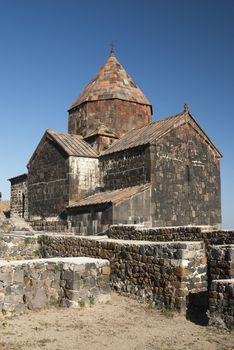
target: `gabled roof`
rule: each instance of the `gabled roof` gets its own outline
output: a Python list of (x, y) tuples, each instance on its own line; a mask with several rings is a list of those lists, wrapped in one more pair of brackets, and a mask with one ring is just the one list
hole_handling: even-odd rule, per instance
[(81, 135), (77, 135), (65, 133), (57, 132), (58, 131), (47, 130), (47, 134), (56, 142), (60, 145), (68, 156), (92, 157), (98, 157), (97, 153), (89, 144), (84, 141)]
[(31, 163), (34, 159), (36, 155), (40, 153), (42, 146), (46, 140), (48, 140), (52, 141), (60, 147), (65, 153), (68, 156), (86, 157), (93, 158), (98, 158), (98, 154), (97, 153), (88, 143), (83, 140), (82, 136), (54, 131), (50, 130), (46, 130), (46, 131), (31, 158), (27, 166), (29, 167)]
[(115, 133), (106, 126), (104, 124), (100, 125), (94, 130), (86, 136), (83, 138), (86, 139), (96, 135), (105, 136), (106, 136), (118, 139), (119, 138), (116, 133)]
[(121, 151), (143, 145), (154, 143), (164, 135), (176, 128), (180, 125), (187, 123), (191, 125), (206, 141), (214, 151), (218, 157), (222, 157), (222, 155), (207, 135), (202, 129), (189, 111), (185, 111), (181, 113), (155, 122), (152, 122), (144, 126), (131, 130), (124, 135), (121, 139), (116, 141), (106, 150), (100, 155), (103, 156), (113, 153)]
[(21, 174), (17, 176), (10, 178), (7, 180), (11, 182), (11, 184), (16, 184), (14, 183), (22, 182), (26, 180), (27, 180), (28, 174), (26, 173), (22, 173), (24, 174)]
[(129, 199), (134, 195), (138, 193), (142, 192), (149, 188), (150, 188), (150, 184), (146, 184), (144, 185), (140, 185), (111, 191), (101, 192), (85, 198), (76, 203), (70, 205), (66, 208), (72, 208), (83, 207), (93, 205), (108, 204), (117, 204)]
[(150, 102), (140, 89), (133, 81), (132, 79), (121, 65), (112, 51), (106, 62), (83, 91), (73, 103), (69, 109), (70, 110), (79, 105), (85, 102), (102, 100), (117, 99), (139, 103), (140, 104), (149, 105), (151, 106)]

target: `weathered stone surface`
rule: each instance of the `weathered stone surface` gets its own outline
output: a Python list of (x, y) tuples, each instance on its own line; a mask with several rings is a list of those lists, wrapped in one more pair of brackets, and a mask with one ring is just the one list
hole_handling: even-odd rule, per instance
[(152, 193), (152, 203), (154, 203), (152, 226), (203, 225), (215, 226), (219, 227), (221, 223), (220, 182), (220, 178), (219, 159), (207, 144), (199, 131), (196, 127), (194, 121), (190, 120), (190, 122), (173, 129), (157, 142), (152, 156), (154, 165), (151, 169), (153, 190)]
[(124, 150), (121, 154), (117, 153), (112, 154), (100, 157), (101, 184), (101, 185), (105, 191), (128, 187), (142, 184), (150, 182), (150, 149), (147, 144), (142, 146), (136, 147), (134, 149)]
[(119, 136), (134, 128), (142, 126), (150, 122), (152, 113), (151, 106), (137, 103), (133, 101), (127, 101), (111, 98), (113, 99), (99, 100), (100, 101), (87, 102), (79, 106), (75, 107), (69, 111), (69, 119), (68, 132), (74, 134), (79, 134), (86, 137), (90, 132), (92, 132), (101, 124), (105, 125)]
[[(211, 313), (214, 311), (220, 314), (215, 318), (226, 319), (224, 324), (232, 322), (231, 315), (225, 316), (229, 296), (233, 293), (230, 288), (223, 294), (222, 289), (214, 290), (210, 287), (213, 278), (230, 278), (233, 273), (233, 244), (215, 245), (213, 243), (228, 242), (233, 242), (233, 231), (219, 231), (203, 232), (201, 228), (191, 227), (164, 228), (158, 229), (142, 229), (137, 226), (112, 226), (109, 231), (113, 236), (135, 238), (135, 240), (118, 240), (100, 236), (86, 238), (77, 236), (50, 235), (27, 237), (14, 235), (2, 236), (0, 242), (2, 257), (7, 256), (12, 259), (32, 256), (32, 249), (40, 256), (46, 257), (67, 256), (87, 256), (110, 259), (112, 270), (110, 276), (112, 288), (125, 295), (144, 300), (159, 306), (185, 310), (187, 301), (190, 294), (203, 292), (209, 289), (210, 293), (209, 309)], [(26, 288), (35, 285), (34, 281), (43, 280), (43, 284), (48, 292), (48, 300), (62, 300), (61, 303), (72, 305), (80, 305), (80, 300), (75, 293), (69, 291), (81, 291), (84, 286), (90, 289), (85, 298), (87, 304), (92, 295), (96, 295), (99, 287), (108, 294), (110, 286), (108, 278), (110, 271), (109, 266), (102, 267), (101, 272), (102, 276), (100, 279), (97, 270), (92, 262), (71, 266), (69, 261), (58, 264), (55, 271), (53, 260), (46, 263), (46, 268), (35, 269), (23, 277), (20, 268), (7, 265), (2, 266), (0, 270), (0, 308), (6, 310), (14, 308), (11, 304), (17, 305), (21, 291), (20, 287), (12, 287), (15, 283), (20, 286), (24, 282)], [(181, 241), (166, 242), (168, 237), (181, 238)], [(219, 298), (225, 301), (216, 311), (216, 305)], [(68, 295), (74, 295), (73, 300), (67, 300), (64, 296), (66, 290)], [(30, 290), (29, 296), (34, 302), (35, 291)], [(5, 307), (2, 300), (5, 295), (7, 301)], [(151, 237), (152, 241), (142, 241), (147, 237)], [(40, 299), (40, 295), (36, 296), (35, 305)], [(190, 241), (184, 241), (187, 236)], [(28, 301), (29, 307), (33, 303)], [(201, 242), (196, 241), (199, 237)]]
[(97, 158), (79, 157), (74, 157), (70, 156), (69, 159), (69, 202), (76, 202), (94, 193), (99, 186), (99, 162)]
[[(0, 259), (16, 260), (27, 259), (33, 259), (38, 258), (39, 250), (39, 246), (37, 240), (37, 236), (30, 236), (13, 234), (13, 233), (8, 235), (3, 233), (0, 237)], [(17, 275), (17, 270), (16, 273)]]
[(8, 180), (11, 182), (11, 205), (10, 212), (11, 210), (11, 215), (17, 215), (20, 217), (24, 218), (28, 218), (28, 187), (27, 174), (23, 174)]
[(46, 293), (44, 289), (43, 282), (41, 281), (31, 279), (31, 281), (30, 285), (25, 288), (24, 295), (23, 294), (24, 299), (24, 303), (25, 303), (27, 308), (31, 310), (34, 309), (43, 308), (47, 305), (47, 301), (48, 302)]
[[(75, 233), (85, 235), (94, 235), (104, 231), (108, 228), (110, 224), (121, 223), (126, 223), (130, 224), (139, 223), (146, 225), (150, 225), (151, 220), (150, 213), (150, 202), (151, 190), (150, 186), (146, 184), (147, 185), (136, 186), (104, 192), (95, 195), (87, 198), (80, 202), (80, 206), (72, 205), (67, 209), (67, 216), (68, 220), (71, 224), (71, 230)], [(95, 202), (99, 203), (99, 202), (103, 204), (96, 205)]]
[(110, 291), (109, 280), (109, 275), (105, 272), (109, 270), (109, 264), (108, 260), (87, 258), (79, 257), (81, 258), (59, 258), (31, 260), (8, 262), (0, 260), (0, 310), (4, 313), (18, 313), (22, 312), (26, 309), (38, 309), (52, 304), (65, 305), (75, 307), (80, 307), (102, 301), (108, 301)]
[(157, 242), (158, 241), (199, 241), (203, 240), (207, 245), (215, 245), (234, 244), (234, 231), (228, 230), (214, 230), (210, 231), (205, 227), (198, 226), (168, 227), (156, 228), (158, 227), (146, 228), (139, 225), (112, 225), (105, 233), (109, 238), (118, 239), (142, 240), (153, 241)]
[(69, 167), (68, 158), (63, 156), (54, 143), (49, 140), (42, 145), (40, 152), (31, 163), (28, 175), (28, 204), (29, 218), (31, 221), (44, 219), (46, 217), (51, 217), (56, 219), (64, 210), (66, 205), (69, 203), (69, 196), (68, 179)]
[(223, 245), (209, 246), (208, 249), (207, 256), (208, 254), (209, 274), (209, 280), (211, 281), (213, 280), (230, 279), (234, 278), (234, 266), (233, 262), (234, 262), (233, 256), (234, 252), (234, 244)]
[(29, 231), (32, 235), (33, 231), (33, 230), (30, 224), (23, 218), (15, 214), (12, 214), (10, 218), (6, 218), (5, 216), (1, 219), (0, 217), (0, 233), (13, 233), (11, 232), (19, 233), (17, 232), (23, 233), (21, 232), (29, 233)]
[[(62, 236), (41, 236), (39, 240), (41, 245), (41, 251), (44, 257), (49, 257), (58, 255), (63, 256), (68, 256), (69, 246), (73, 247), (73, 253), (77, 256), (88, 256), (104, 258), (110, 260), (111, 273), (110, 278), (112, 288), (122, 294), (131, 296), (135, 298), (142, 299), (150, 303), (153, 302), (160, 307), (178, 308), (181, 312), (186, 304), (186, 298), (189, 293), (194, 293), (207, 290), (206, 271), (206, 265), (201, 262), (206, 262), (205, 255), (204, 243), (200, 242), (166, 242), (162, 243), (138, 241), (125, 241), (94, 237), (88, 238), (73, 236), (68, 237)], [(107, 278), (110, 272), (108, 267), (105, 267), (102, 272)], [(104, 288), (108, 287), (103, 277), (99, 284)], [(188, 252), (195, 252), (185, 259), (182, 257)], [(86, 283), (92, 286), (91, 280), (86, 278)], [(93, 271), (90, 266), (89, 271)]]
[(213, 280), (211, 284), (209, 295), (209, 310), (208, 314), (209, 318), (209, 324), (215, 326), (232, 329), (234, 328), (234, 279), (229, 279), (225, 280)]

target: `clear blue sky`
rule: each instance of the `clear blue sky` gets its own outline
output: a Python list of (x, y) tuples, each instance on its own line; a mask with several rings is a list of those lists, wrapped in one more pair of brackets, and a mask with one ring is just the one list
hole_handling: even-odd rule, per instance
[(67, 131), (67, 109), (108, 57), (111, 40), (116, 43), (116, 56), (153, 104), (155, 120), (182, 111), (184, 102), (188, 103), (193, 114), (223, 154), (222, 167), (222, 198), (223, 228), (234, 228), (234, 117), (233, 113), (234, 93), (234, 0), (82, 0), (0, 0), (0, 153), (0, 189), (5, 199), (9, 198), (9, 185), (7, 179), (27, 171), (25, 166), (46, 128), (62, 131)]

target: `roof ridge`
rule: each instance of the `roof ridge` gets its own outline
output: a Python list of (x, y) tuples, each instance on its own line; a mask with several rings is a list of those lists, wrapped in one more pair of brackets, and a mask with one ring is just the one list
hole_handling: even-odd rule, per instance
[(177, 117), (181, 116), (186, 114), (184, 111), (183, 112), (173, 115), (162, 118), (155, 122), (159, 122), (164, 121)]
[(42, 149), (44, 141), (47, 139), (49, 139), (57, 145), (65, 152), (66, 156), (86, 157), (91, 158), (98, 158), (97, 152), (85, 141), (81, 135), (70, 134), (68, 133), (59, 132), (49, 129), (47, 129), (41, 139), (29, 161), (27, 167), (29, 168), (32, 163), (37, 155), (40, 154), (39, 150)]
[(72, 134), (68, 132), (63, 132), (50, 129), (46, 129), (46, 132), (50, 134), (56, 134), (69, 135), (69, 136), (81, 139), (83, 139), (83, 136), (79, 134)]
[(150, 123), (144, 126), (137, 128), (131, 130), (127, 133), (119, 140), (115, 142), (106, 150), (99, 156), (103, 156), (127, 150), (135, 147), (146, 146), (147, 144), (151, 144), (155, 141), (160, 139), (164, 135), (173, 129), (184, 123), (188, 123), (194, 128), (193, 123), (196, 127), (207, 141), (213, 150), (217, 155), (222, 157), (222, 155), (214, 144), (208, 136), (203, 130), (196, 120), (190, 112), (186, 110), (181, 113), (176, 114)]
[[(129, 136), (128, 143), (128, 147), (126, 147), (126, 149), (130, 148), (135, 147), (134, 143), (134, 139), (136, 138), (138, 133), (144, 135), (142, 134), (147, 133), (147, 130), (151, 127), (155, 125), (155, 126), (167, 124), (170, 120), (180, 117), (184, 116), (185, 114), (186, 113), (182, 112), (175, 115), (169, 116), (165, 118), (155, 121), (153, 121), (149, 123), (130, 130), (121, 138), (120, 139), (115, 141), (108, 149), (101, 153), (101, 155), (104, 155), (112, 153), (118, 152), (118, 150), (114, 150), (113, 151), (111, 150), (116, 148), (116, 145), (121, 144), (122, 141)], [(148, 138), (146, 142), (145, 138), (142, 142), (138, 143), (138, 146), (143, 145), (150, 143), (151, 139), (152, 138)], [(154, 134), (158, 132), (156, 129), (153, 133)]]
[(151, 121), (151, 122), (145, 125), (142, 125), (133, 129), (129, 130), (125, 135), (134, 130), (138, 130), (142, 128), (146, 128), (153, 124), (154, 124), (164, 121), (175, 118), (181, 116), (185, 114), (186, 113), (183, 112), (173, 115), (163, 118), (160, 119), (155, 121)]

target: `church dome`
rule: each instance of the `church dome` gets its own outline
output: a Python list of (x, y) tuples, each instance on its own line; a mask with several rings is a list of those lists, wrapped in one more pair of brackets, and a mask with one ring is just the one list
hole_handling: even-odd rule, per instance
[(119, 62), (113, 52), (111, 52), (106, 62), (79, 96), (73, 103), (69, 109), (68, 132), (74, 134), (79, 134), (85, 137), (104, 124), (109, 129), (119, 137), (134, 128), (147, 124), (151, 121), (152, 111), (152, 106), (147, 98), (140, 89), (133, 81)]
[(70, 110), (86, 102), (115, 99), (118, 99), (126, 101), (133, 102), (144, 105), (151, 105), (147, 97), (143, 93), (140, 89), (135, 83), (119, 62), (115, 56), (114, 52), (111, 52), (107, 60), (95, 76), (91, 81), (85, 88), (81, 94), (75, 100), (71, 106), (69, 110)]

